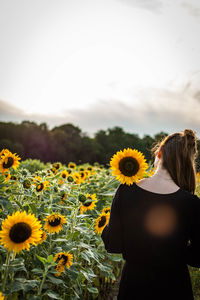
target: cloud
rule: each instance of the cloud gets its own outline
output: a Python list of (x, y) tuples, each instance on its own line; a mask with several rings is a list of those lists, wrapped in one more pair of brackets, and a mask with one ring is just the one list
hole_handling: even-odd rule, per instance
[(124, 103), (122, 99), (112, 100), (99, 99), (84, 109), (76, 108), (63, 111), (62, 115), (27, 114), (22, 110), (2, 100), (0, 102), (1, 113), (0, 117), (2, 121), (17, 121), (28, 120), (38, 122), (46, 122), (50, 129), (54, 126), (58, 126), (65, 123), (71, 123), (80, 128), (84, 132), (92, 137), (94, 133), (101, 129), (105, 130), (117, 126), (122, 127), (126, 132), (135, 133), (142, 137), (145, 134), (153, 135), (161, 131), (165, 131), (169, 134), (176, 131), (182, 131), (186, 128), (190, 128), (196, 131), (197, 137), (200, 138), (200, 91), (197, 84), (195, 85), (189, 81), (186, 85), (179, 89), (146, 89), (141, 91), (139, 95), (140, 101), (136, 103)]
[(159, 0), (116, 0), (129, 5), (136, 7), (149, 10), (152, 12), (160, 13), (162, 11), (163, 5), (163, 1)]
[(200, 15), (200, 9), (199, 2), (197, 5), (197, 2), (195, 6), (195, 4), (190, 2), (185, 2), (185, 1), (181, 4), (192, 16), (197, 17), (199, 17)]

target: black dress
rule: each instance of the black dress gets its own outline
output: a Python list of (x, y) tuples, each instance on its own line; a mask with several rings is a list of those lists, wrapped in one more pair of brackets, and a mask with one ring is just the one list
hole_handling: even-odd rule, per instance
[(122, 273), (117, 300), (123, 300), (194, 300), (190, 275), (187, 265), (200, 268), (200, 200), (198, 196), (192, 194), (185, 190), (181, 189), (175, 192), (167, 194), (156, 193), (148, 191), (133, 183), (132, 185), (120, 184), (116, 190), (111, 207), (109, 223), (105, 227), (101, 235), (106, 250), (110, 253), (122, 253), (125, 262)]

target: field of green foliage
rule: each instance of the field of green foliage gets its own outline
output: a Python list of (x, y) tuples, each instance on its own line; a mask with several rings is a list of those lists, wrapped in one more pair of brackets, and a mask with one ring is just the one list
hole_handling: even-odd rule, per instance
[[(0, 289), (0, 299), (16, 300), (21, 299), (37, 300), (54, 299), (65, 299), (69, 300), (82, 299), (107, 299), (116, 280), (120, 275), (124, 263), (121, 254), (109, 254), (105, 249), (100, 235), (109, 220), (110, 205), (115, 191), (119, 183), (113, 176), (110, 170), (97, 163), (92, 166), (88, 164), (77, 165), (72, 162), (67, 165), (58, 163), (50, 164), (44, 164), (37, 160), (26, 160), (17, 165), (17, 158), (13, 167), (9, 172), (2, 172), (0, 176), (0, 236), (2, 240), (0, 247), (1, 282)], [(190, 267), (194, 292), (196, 296), (195, 300), (200, 299), (200, 288), (199, 284), (200, 274), (199, 269)], [(7, 167), (11, 161), (7, 160), (1, 165), (0, 169)], [(148, 169), (147, 176), (152, 172)], [(20, 222), (23, 213), (23, 218)]]

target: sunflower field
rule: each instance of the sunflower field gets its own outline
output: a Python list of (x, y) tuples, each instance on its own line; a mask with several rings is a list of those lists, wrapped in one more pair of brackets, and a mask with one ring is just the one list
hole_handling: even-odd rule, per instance
[[(110, 254), (105, 249), (101, 237), (101, 233), (109, 221), (111, 200), (120, 181), (125, 182), (126, 176), (120, 176), (122, 172), (130, 178), (127, 184), (131, 184), (130, 175), (133, 170), (137, 170), (138, 177), (133, 174), (132, 180), (150, 176), (154, 173), (154, 169), (146, 163), (144, 157), (139, 151), (128, 148), (115, 154), (110, 161), (111, 168), (108, 169), (96, 162), (93, 166), (88, 164), (76, 165), (73, 161), (65, 165), (58, 162), (44, 164), (37, 160), (30, 159), (20, 162), (20, 157), (16, 154), (11, 153), (8, 149), (3, 149), (0, 153), (0, 258), (1, 268), (0, 299), (14, 300), (21, 299), (37, 300), (56, 299), (67, 299), (71, 300), (80, 299), (109, 299), (109, 294), (115, 282), (120, 276), (124, 262), (121, 254)], [(198, 290), (197, 280), (200, 275), (197, 268), (190, 268), (194, 287)]]

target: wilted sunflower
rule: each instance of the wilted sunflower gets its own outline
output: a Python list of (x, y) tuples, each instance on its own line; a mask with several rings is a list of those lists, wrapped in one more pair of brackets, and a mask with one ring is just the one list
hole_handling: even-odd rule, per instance
[(4, 172), (8, 172), (11, 167), (14, 169), (16, 169), (19, 165), (19, 161), (21, 158), (17, 155), (10, 152), (11, 151), (7, 151), (2, 154), (4, 155), (1, 155), (0, 162), (0, 171), (4, 173)]
[(108, 224), (110, 216), (110, 213), (102, 213), (95, 221), (95, 232), (100, 234), (100, 232), (101, 234), (103, 230), (106, 225)]
[[(97, 202), (96, 194), (95, 193), (91, 195), (88, 192), (86, 195), (86, 201), (82, 203), (82, 205), (80, 207), (80, 213), (83, 214), (83, 211), (92, 210), (93, 210), (96, 205), (95, 203)], [(91, 200), (91, 201), (88, 200), (92, 199)]]
[(73, 162), (69, 162), (68, 164), (68, 168), (76, 169), (77, 165)]
[(66, 218), (60, 214), (52, 213), (51, 215), (47, 216), (48, 217), (44, 219), (45, 223), (44, 228), (45, 229), (51, 234), (56, 232), (57, 233), (61, 230), (62, 230), (64, 222), (65, 223), (67, 223)]
[(39, 244), (43, 243), (44, 240), (46, 240), (47, 236), (46, 232), (42, 230), (40, 230), (40, 235), (41, 233), (40, 239), (38, 243)]
[(110, 213), (111, 208), (109, 207), (105, 207), (104, 209), (103, 207), (102, 213), (107, 213), (105, 214)]
[(0, 300), (4, 300), (5, 298), (2, 293), (1, 291), (0, 293)]
[(73, 255), (69, 253), (69, 251), (67, 252), (61, 252), (55, 255), (54, 260), (57, 261), (58, 259), (58, 264), (56, 268), (59, 274), (60, 273), (63, 271), (64, 271), (64, 267), (65, 265), (68, 269), (73, 264), (72, 259), (73, 261)]
[(40, 229), (42, 226), (40, 222), (33, 214), (29, 214), (27, 215), (26, 211), (21, 212), (17, 211), (10, 216), (10, 214), (2, 223), (2, 229), (0, 232), (0, 239), (1, 239), (0, 243), (6, 248), (10, 251), (14, 250), (15, 253), (20, 252), (20, 251), (25, 249), (29, 250), (30, 246), (31, 243), (35, 245), (37, 244), (40, 239), (41, 235), (41, 233)]
[(111, 169), (113, 170), (112, 173), (116, 178), (124, 184), (125, 183), (129, 185), (133, 183), (135, 181), (139, 182), (139, 179), (143, 178), (146, 172), (147, 167), (148, 169), (148, 164), (147, 164), (143, 154), (136, 149), (132, 149), (128, 148), (121, 151), (121, 150), (114, 154), (110, 161)]

